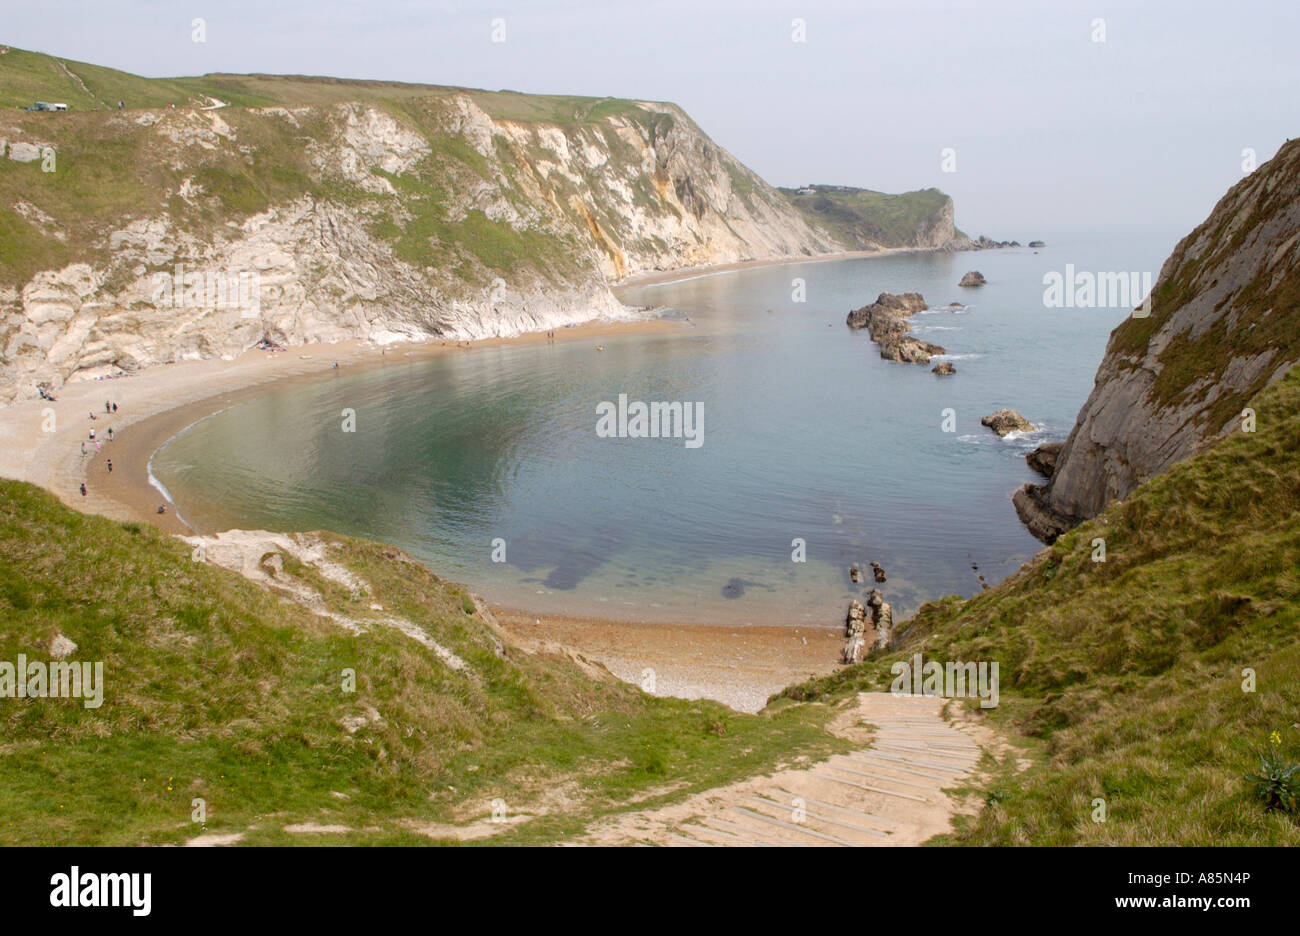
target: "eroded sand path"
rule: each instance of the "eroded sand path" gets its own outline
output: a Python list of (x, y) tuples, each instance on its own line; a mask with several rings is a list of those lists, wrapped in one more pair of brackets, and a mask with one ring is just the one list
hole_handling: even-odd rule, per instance
[(786, 768), (775, 773), (696, 794), (678, 805), (620, 815), (592, 826), (579, 844), (602, 845), (642, 844), (699, 847), (738, 846), (868, 846), (915, 845), (950, 829), (950, 820), (958, 809), (958, 799), (946, 792), (971, 778), (982, 755), (978, 727), (962, 722), (954, 723), (944, 719), (945, 698), (862, 692), (850, 716), (876, 728), (862, 748), (809, 766)]

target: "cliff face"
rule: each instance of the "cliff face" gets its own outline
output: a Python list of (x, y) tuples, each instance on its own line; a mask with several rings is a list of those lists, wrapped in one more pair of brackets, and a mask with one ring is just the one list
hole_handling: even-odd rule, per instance
[[(1113, 331), (1093, 389), (1062, 452), (1051, 480), (1046, 486), (1025, 485), (1013, 498), (1019, 514), (1036, 536), (1049, 541), (1078, 522), (1096, 515), (1112, 499), (1124, 497), (1140, 483), (1205, 448), (1228, 433), (1253, 427), (1242, 415), (1245, 402), (1300, 361), (1300, 141), (1295, 141), (1227, 192), (1204, 223), (1182, 240), (1164, 264), (1153, 289), (1150, 317), (1131, 317)], [(1271, 415), (1259, 412), (1253, 430), (1267, 433)]]
[(0, 400), (36, 395), (37, 389), (183, 359), (237, 354), (264, 339), (283, 345), (354, 338), (377, 340), (500, 336), (628, 312), (612, 295), (610, 285), (637, 271), (822, 253), (842, 248), (830, 235), (810, 227), (782, 196), (718, 146), (674, 105), (397, 87), (366, 99), (268, 106), (187, 106), (58, 114), (15, 113), (0, 124)]

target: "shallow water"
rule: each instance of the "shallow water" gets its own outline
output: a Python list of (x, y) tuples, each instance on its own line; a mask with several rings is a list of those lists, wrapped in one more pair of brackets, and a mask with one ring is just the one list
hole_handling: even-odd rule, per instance
[[(187, 519), (206, 531), (234, 526), (290, 530), (325, 528), (392, 542), (500, 603), (543, 611), (632, 619), (819, 624), (837, 623), (849, 597), (870, 586), (850, 583), (847, 566), (876, 559), (887, 569), (886, 598), (903, 614), (928, 598), (980, 589), (972, 563), (995, 584), (1040, 548), (1020, 524), (1008, 499), (1022, 482), (1035, 479), (1022, 455), (1043, 441), (1064, 439), (1088, 393), (1109, 332), (1128, 312), (1123, 309), (1045, 309), (1042, 275), (1069, 262), (1084, 270), (1156, 269), (1173, 240), (1151, 237), (1127, 241), (1061, 241), (1036, 254), (1028, 249), (958, 254), (920, 254), (763, 267), (626, 290), (625, 302), (670, 306), (692, 323), (680, 331), (490, 349), (349, 373), (277, 390), (208, 418), (169, 442), (152, 465)], [(883, 362), (865, 333), (848, 331), (844, 314), (884, 291), (920, 291), (935, 308), (960, 300), (966, 309), (925, 313), (912, 320), (917, 335), (948, 347), (959, 374), (938, 378), (926, 367)], [(633, 400), (703, 403), (703, 445), (689, 448), (682, 439), (598, 438), (596, 406), (623, 393)], [(999, 440), (978, 419), (1006, 405), (1042, 427), (1025, 437)], [(955, 285), (966, 269), (979, 268), (990, 282), (976, 291)], [(793, 279), (805, 280), (807, 302), (791, 302)], [(806, 541), (806, 563), (790, 560), (795, 538)], [(343, 409), (356, 412), (356, 432), (341, 431)], [(504, 539), (506, 562), (492, 562), (493, 539)], [(942, 431), (944, 409), (955, 410), (955, 432)]]

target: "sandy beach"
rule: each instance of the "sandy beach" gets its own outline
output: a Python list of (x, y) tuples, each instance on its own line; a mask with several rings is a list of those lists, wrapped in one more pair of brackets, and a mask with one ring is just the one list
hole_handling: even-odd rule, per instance
[[(231, 360), (208, 359), (153, 366), (122, 378), (68, 383), (56, 393), (57, 402), (31, 398), (0, 409), (0, 476), (41, 485), (75, 509), (120, 520), (150, 523), (176, 535), (192, 533), (150, 479), (149, 460), (167, 440), (204, 417), (262, 394), (269, 386), (314, 379), (338, 366), (346, 370), (391, 366), (448, 354), (469, 354), (486, 347), (547, 342), (545, 331), (510, 338), (480, 340), (459, 345), (454, 341), (393, 344), (383, 348), (358, 340), (325, 345), (303, 345), (280, 351), (250, 350)], [(493, 608), (507, 627), (569, 647), (607, 666), (617, 677), (640, 684), (646, 669), (655, 670), (658, 694), (712, 698), (752, 712), (783, 686), (835, 668), (842, 642), (839, 628), (793, 628), (704, 623), (685, 625), (534, 614), (521, 609)], [(599, 337), (689, 328), (689, 324), (656, 318), (624, 321), (596, 321), (555, 331), (555, 342), (598, 341)], [(797, 259), (655, 273), (619, 286), (666, 281)], [(105, 403), (117, 403), (116, 413), (106, 412)], [(885, 250), (861, 255), (882, 256)]]
[[(545, 331), (514, 337), (461, 343), (438, 341), (394, 344), (383, 348), (358, 340), (327, 344), (308, 344), (281, 351), (249, 350), (231, 360), (210, 359), (152, 366), (128, 377), (69, 383), (57, 392), (57, 402), (29, 398), (0, 409), (0, 476), (39, 484), (73, 508), (117, 519), (152, 523), (172, 533), (193, 532), (176, 518), (169, 505), (166, 515), (156, 513), (165, 497), (149, 480), (148, 463), (154, 452), (176, 433), (209, 415), (265, 392), (268, 386), (315, 378), (337, 365), (347, 370), (398, 365), (448, 354), (467, 354), (481, 348), (547, 342)], [(660, 319), (596, 322), (555, 330), (555, 342), (575, 342), (622, 334), (672, 330), (683, 325)], [(118, 404), (116, 413), (105, 412), (106, 401)], [(85, 497), (78, 492), (82, 481), (88, 486)]]

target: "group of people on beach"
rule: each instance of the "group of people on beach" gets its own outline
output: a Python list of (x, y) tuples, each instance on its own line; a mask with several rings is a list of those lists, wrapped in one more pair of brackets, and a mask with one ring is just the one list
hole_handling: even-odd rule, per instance
[[(105, 401), (105, 414), (112, 416), (118, 412), (118, 403), (111, 401)], [(96, 429), (92, 426), (89, 431), (89, 441), (94, 444), (96, 453), (101, 450), (101, 444), (96, 437)], [(87, 484), (83, 481), (79, 485), (79, 492), (84, 499), (88, 494)], [(114, 438), (114, 430), (111, 426), (106, 429), (107, 441), (111, 442)], [(110, 474), (114, 471), (111, 457), (106, 460), (106, 472)], [(88, 453), (87, 441), (81, 441), (81, 454), (84, 458)], [(156, 513), (161, 515), (166, 513), (166, 505), (158, 505)], [(92, 421), (97, 421), (98, 415), (93, 411), (88, 415)]]
[[(101, 451), (101, 442), (97, 439), (96, 430), (93, 426), (89, 429), (88, 439), (94, 446), (96, 452)], [(105, 414), (112, 416), (116, 414), (119, 405), (112, 401), (105, 401)], [(110, 425), (106, 431), (107, 441), (111, 442), (114, 438), (114, 429)], [(84, 458), (89, 452), (86, 441), (81, 441), (81, 454)], [(79, 487), (80, 492), (83, 497), (87, 496), (87, 487), (83, 481)], [(113, 468), (111, 457), (106, 463), (107, 472), (112, 474)], [(99, 416), (92, 410), (89, 414), (90, 420), (96, 421)]]

